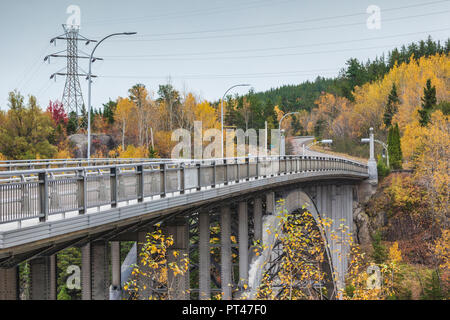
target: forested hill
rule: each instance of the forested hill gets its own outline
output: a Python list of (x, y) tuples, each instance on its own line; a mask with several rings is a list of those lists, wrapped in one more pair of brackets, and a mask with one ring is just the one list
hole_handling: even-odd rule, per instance
[(315, 81), (307, 81), (299, 85), (287, 85), (283, 86), (263, 92), (256, 93), (255, 96), (261, 100), (265, 101), (269, 101), (274, 105), (278, 105), (283, 112), (304, 109), (309, 111), (314, 107), (314, 103), (318, 98), (322, 92), (326, 92), (335, 91), (337, 80), (328, 78), (317, 77)]
[(283, 112), (296, 111), (304, 109), (309, 111), (315, 107), (315, 101), (318, 99), (322, 92), (326, 92), (341, 96), (353, 101), (353, 97), (352, 92), (355, 86), (360, 86), (365, 83), (380, 79), (389, 72), (396, 63), (399, 65), (404, 62), (408, 63), (413, 56), (416, 59), (450, 52), (450, 38), (443, 44), (439, 41), (434, 41), (430, 36), (428, 39), (424, 40), (397, 48), (372, 60), (364, 62), (353, 58), (347, 60), (346, 64), (342, 69), (338, 77), (334, 78), (327, 78), (319, 77), (313, 82), (307, 81), (298, 85), (287, 85), (271, 89), (267, 91), (255, 93), (255, 96), (261, 100), (264, 104), (269, 103), (274, 105), (278, 105)]

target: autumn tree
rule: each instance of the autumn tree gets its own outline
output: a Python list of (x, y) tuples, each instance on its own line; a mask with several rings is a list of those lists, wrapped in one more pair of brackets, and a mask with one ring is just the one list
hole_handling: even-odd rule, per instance
[(29, 96), (27, 105), (25, 105), (23, 96), (19, 92), (15, 91), (9, 93), (9, 109), (0, 128), (0, 152), (10, 159), (31, 159), (39, 157), (51, 158), (55, 153), (57, 148), (51, 144), (51, 140), (54, 133), (53, 123), (51, 118), (48, 114), (43, 112), (37, 104), (35, 96)]
[(119, 124), (121, 128), (122, 144), (122, 150), (125, 150), (125, 134), (130, 121), (129, 120), (130, 118), (133, 114), (133, 110), (135, 107), (133, 103), (130, 99), (126, 98), (119, 98), (118, 101), (114, 117), (115, 121)]
[(140, 146), (144, 144), (144, 134), (145, 124), (147, 109), (147, 102), (148, 92), (143, 84), (135, 84), (129, 91), (129, 100), (133, 102), (136, 108), (136, 116), (138, 136), (138, 145)]
[[(148, 300), (153, 300), (157, 299), (166, 300), (170, 300), (176, 295), (181, 296), (189, 292), (177, 292), (179, 288), (176, 285), (178, 278), (185, 276), (188, 272), (189, 268), (189, 261), (188, 254), (174, 248), (174, 240), (172, 235), (166, 236), (158, 225), (156, 230), (146, 235), (146, 241), (142, 244), (142, 248), (138, 258), (139, 264), (133, 267), (131, 280), (124, 286), (124, 290), (129, 293), (131, 299)], [(148, 288), (146, 283), (152, 283), (152, 287)]]

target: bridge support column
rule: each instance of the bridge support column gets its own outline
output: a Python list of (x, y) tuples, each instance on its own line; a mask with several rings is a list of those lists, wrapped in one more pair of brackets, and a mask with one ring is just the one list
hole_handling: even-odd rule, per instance
[(120, 243), (121, 242), (117, 241), (110, 242), (111, 254), (111, 273), (112, 273), (110, 290), (109, 295), (109, 300), (121, 300), (121, 276), (120, 253)]
[(239, 248), (239, 282), (241, 287), (248, 284), (248, 270), (249, 266), (248, 259), (248, 221), (247, 202), (243, 201), (238, 203), (238, 219), (239, 224), (238, 228)]
[(109, 296), (109, 264), (108, 245), (108, 241), (95, 241), (91, 243), (91, 261), (92, 275), (91, 273), (92, 299), (95, 300), (108, 300)]
[(232, 268), (231, 235), (231, 214), (229, 206), (223, 206), (221, 209), (221, 222), (220, 226), (221, 230), (221, 287), (223, 295), (222, 298), (224, 300), (232, 300)]
[(259, 241), (261, 244), (262, 238), (262, 230), (263, 232), (262, 223), (262, 200), (259, 196), (254, 199), (254, 235), (255, 241)]
[(55, 257), (46, 256), (44, 257), (40, 257), (30, 260), (30, 277), (31, 281), (30, 290), (30, 300), (47, 300), (56, 299), (56, 261)]
[(200, 212), (199, 215), (199, 296), (201, 300), (206, 300), (210, 299), (211, 295), (210, 284), (210, 274), (211, 270), (210, 265), (210, 218), (208, 212)]
[(270, 192), (266, 194), (266, 213), (269, 215), (271, 215), (275, 213), (275, 204), (276, 206), (275, 199), (275, 194), (274, 192)]
[(81, 249), (81, 260), (82, 258), (81, 267), (81, 276), (82, 296), (82, 300), (91, 300), (91, 252), (90, 243), (85, 244)]
[(83, 246), (81, 250), (82, 254), (82, 300), (108, 300), (109, 296), (109, 271), (108, 248), (108, 243), (105, 241), (94, 241)]
[[(176, 219), (174, 222), (167, 226), (165, 232), (173, 237), (174, 243), (173, 247), (169, 248), (168, 253), (168, 262), (176, 262), (180, 266), (184, 266), (182, 261), (189, 253), (189, 226), (187, 223), (186, 219)], [(183, 275), (174, 276), (170, 270), (168, 273), (168, 283), (172, 285), (169, 289), (170, 300), (187, 300), (190, 296), (188, 292), (190, 283), (189, 278), (189, 270)], [(177, 258), (173, 255), (174, 251), (178, 252)]]
[(19, 300), (19, 276), (18, 267), (14, 267), (12, 268), (4, 269), (0, 269), (0, 300)]

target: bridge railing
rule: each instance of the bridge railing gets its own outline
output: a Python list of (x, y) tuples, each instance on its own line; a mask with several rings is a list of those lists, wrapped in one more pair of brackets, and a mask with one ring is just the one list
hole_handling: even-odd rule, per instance
[(45, 222), (51, 215), (71, 212), (86, 213), (88, 209), (107, 205), (115, 208), (119, 202), (134, 200), (139, 202), (156, 197), (165, 197), (169, 194), (181, 194), (219, 186), (286, 174), (313, 172), (345, 172), (367, 174), (367, 166), (356, 162), (336, 158), (301, 156), (271, 156), (267, 157), (254, 157), (200, 160), (151, 161), (121, 164), (29, 170), (0, 171), (0, 224), (35, 218)]
[(21, 160), (0, 160), (0, 171), (13, 171), (22, 170), (45, 169), (57, 168), (76, 167), (103, 166), (108, 165), (125, 164), (143, 162), (159, 162), (174, 161), (171, 159), (149, 158), (94, 158), (90, 159), (82, 158), (75, 158), (73, 159), (43, 159)]

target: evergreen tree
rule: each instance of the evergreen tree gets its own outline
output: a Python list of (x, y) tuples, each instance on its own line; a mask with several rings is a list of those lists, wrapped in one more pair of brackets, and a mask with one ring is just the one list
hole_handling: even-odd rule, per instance
[(113, 124), (114, 122), (114, 113), (116, 109), (117, 105), (117, 102), (109, 100), (107, 103), (103, 104), (103, 118), (105, 118), (109, 124)]
[(73, 110), (69, 115), (67, 126), (67, 134), (70, 135), (75, 134), (78, 128), (78, 117), (77, 115)]
[(422, 109), (418, 110), (420, 118), (419, 121), (420, 125), (423, 127), (427, 126), (430, 120), (430, 114), (432, 110), (436, 105), (437, 101), (436, 96), (436, 87), (431, 85), (431, 79), (428, 79), (426, 85), (424, 89), (424, 96), (421, 98), (422, 102)]
[(395, 169), (401, 169), (402, 167), (402, 155), (400, 138), (400, 134), (398, 124), (396, 123), (395, 125), (390, 127), (388, 134), (388, 146), (389, 160), (390, 168)]
[(444, 295), (441, 285), (438, 272), (435, 269), (432, 273), (431, 279), (428, 279), (423, 290), (421, 297), (422, 300), (441, 300), (445, 298)]
[(400, 100), (397, 93), (397, 89), (395, 83), (394, 83), (391, 90), (390, 94), (389, 94), (387, 103), (385, 107), (384, 119), (383, 119), (386, 126), (388, 129), (391, 125), (393, 117), (398, 110), (398, 105), (400, 104)]
[(374, 234), (372, 245), (373, 249), (372, 258), (374, 259), (375, 263), (380, 264), (386, 261), (388, 257), (388, 253), (386, 247), (382, 244), (381, 239), (381, 233), (382, 232), (378, 231)]

